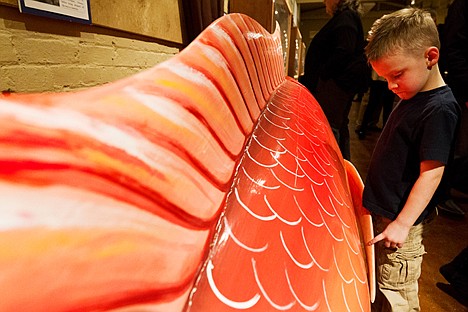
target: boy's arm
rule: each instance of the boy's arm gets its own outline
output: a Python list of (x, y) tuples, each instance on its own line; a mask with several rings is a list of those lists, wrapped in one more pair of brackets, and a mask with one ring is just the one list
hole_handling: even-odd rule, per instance
[(368, 242), (368, 246), (374, 244), (382, 240), (386, 241), (384, 246), (394, 248), (396, 247), (401, 248), (407, 237), (409, 230), (428, 204), (435, 192), (442, 178), (445, 166), (442, 162), (430, 160), (420, 162), (420, 174), (412, 189), (406, 202), (402, 210), (398, 215), (396, 219), (390, 223), (384, 231)]

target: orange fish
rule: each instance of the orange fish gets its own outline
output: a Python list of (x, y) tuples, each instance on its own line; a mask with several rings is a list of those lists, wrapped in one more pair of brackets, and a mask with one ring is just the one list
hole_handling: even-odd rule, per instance
[(374, 292), (372, 248), (362, 244), (372, 235), (370, 217), (361, 205), (362, 182), (355, 168), (343, 159), (320, 106), (303, 86), (284, 75), (279, 28), (271, 35), (248, 16), (232, 13), (216, 21), (177, 56), (151, 69), (120, 81), (78, 92), (55, 94), (19, 94), (0, 96), (0, 311), (87, 311), (104, 310), (127, 311), (274, 311), (369, 311)]

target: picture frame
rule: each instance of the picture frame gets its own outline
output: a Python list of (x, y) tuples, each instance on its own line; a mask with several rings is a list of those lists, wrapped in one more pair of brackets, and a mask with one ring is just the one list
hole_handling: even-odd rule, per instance
[(87, 24), (91, 24), (90, 0), (18, 0), (20, 12), (58, 19)]

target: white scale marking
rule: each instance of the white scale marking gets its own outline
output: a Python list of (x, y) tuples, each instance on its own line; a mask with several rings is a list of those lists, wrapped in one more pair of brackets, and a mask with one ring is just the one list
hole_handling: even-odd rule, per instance
[(292, 190), (293, 191), (304, 191), (304, 188), (296, 188), (292, 186), (289, 185), (281, 180), (275, 173), (273, 169), (270, 169), (271, 173), (276, 179), (279, 182), (286, 187)]
[(312, 154), (315, 152), (311, 149), (308, 149), (307, 146), (303, 145), (301, 145), (301, 149), (308, 153), (308, 154)]
[(324, 225), (323, 221), (321, 224), (317, 224), (311, 221), (305, 214), (303, 210), (299, 204), (295, 195), (293, 195), (294, 199), (295, 202), (298, 208), (306, 220), (312, 225), (316, 227), (320, 227)]
[(293, 226), (297, 225), (301, 222), (302, 218), (303, 217), (299, 217), (297, 220), (289, 221), (281, 217), (273, 208), (269, 202), (266, 195), (264, 195), (264, 200), (266, 204), (270, 210), (279, 220), (288, 225)]
[[(298, 161), (305, 162), (307, 162), (307, 158), (304, 155), (302, 151), (302, 147), (298, 146), (296, 150), (297, 154), (294, 158)], [(300, 158), (301, 157), (303, 158)]]
[(347, 250), (348, 259), (354, 275), (358, 281), (362, 284), (365, 284), (366, 280), (365, 279), (361, 279), (357, 273), (353, 265), (352, 265), (353, 263), (351, 257), (349, 253), (349, 250)]
[[(308, 179), (314, 184), (318, 186), (322, 186), (324, 182), (319, 182), (315, 181), (312, 177), (307, 174), (306, 170), (304, 170), (301, 164), (301, 163), (298, 162), (298, 165), (301, 170)], [(316, 169), (316, 168), (311, 165), (312, 167), (312, 168)], [(317, 173), (318, 173), (320, 174), (321, 173), (317, 171)]]
[(278, 109), (288, 114), (291, 114), (292, 113), (291, 110), (287, 109), (287, 107), (283, 106), (281, 106), (281, 107), (276, 104), (275, 102), (271, 102), (270, 105), (273, 106)]
[(356, 248), (360, 248), (357, 246), (353, 247), (352, 245), (351, 247), (351, 242), (349, 240), (347, 234), (346, 236), (346, 232), (344, 228), (343, 229), (344, 237), (350, 250), (356, 255), (358, 255), (359, 251), (354, 249)]
[(307, 311), (315, 311), (319, 306), (320, 302), (317, 302), (312, 305), (307, 305), (300, 300), (294, 290), (290, 281), (288, 273), (287, 268), (285, 268), (285, 273), (289, 288), (292, 294), (301, 307), (305, 309)]
[(249, 158), (250, 159), (255, 163), (260, 166), (266, 168), (271, 168), (277, 166), (277, 164), (276, 162), (271, 164), (265, 164), (261, 163), (251, 156), (249, 151), (247, 148), (246, 153)]
[(233, 233), (231, 229), (231, 228), (227, 222), (226, 218), (224, 219), (224, 223), (226, 230), (226, 231), (230, 238), (232, 238), (235, 243), (239, 246), (244, 249), (255, 253), (259, 253), (264, 251), (267, 250), (268, 246), (268, 243), (266, 243), (263, 247), (253, 248), (255, 247), (250, 247), (241, 242)]
[[(311, 261), (308, 263), (301, 263), (297, 260), (295, 258), (292, 254), (287, 246), (283, 236), (282, 231), (280, 231), (280, 238), (284, 249), (291, 259), (296, 265), (297, 266), (303, 269), (309, 269), (315, 264), (311, 256)], [(296, 249), (296, 246), (295, 247)]]
[(329, 270), (330, 269), (326, 268), (318, 263), (309, 248), (306, 240), (304, 231), (304, 227), (301, 227), (301, 232), (304, 244), (308, 253), (312, 259), (314, 263), (318, 266), (319, 269), (325, 272), (328, 272)]
[(261, 144), (256, 135), (252, 135), (252, 137), (258, 144), (258, 145), (264, 149), (269, 151), (275, 153), (285, 154), (287, 152), (286, 150), (282, 151), (273, 150), (273, 149), (267, 147), (262, 144)]
[(346, 284), (351, 284), (349, 283), (353, 282), (354, 278), (350, 278), (349, 280), (346, 279), (342, 273), (339, 267), (336, 257), (335, 249), (333, 245), (332, 244), (333, 261), (334, 259), (335, 266), (337, 269), (337, 271), (342, 279)]
[(348, 304), (346, 296), (344, 287), (346, 286), (342, 283), (341, 286), (342, 290), (342, 294), (346, 308), (348, 312), (351, 312), (350, 308)]
[(328, 299), (328, 296), (326, 290), (325, 281), (323, 278), (322, 283), (322, 287), (325, 300), (327, 306), (329, 311), (332, 312)]
[[(300, 129), (307, 135), (305, 136), (310, 136), (314, 138), (319, 140), (322, 144), (322, 145), (326, 143), (325, 140), (323, 140), (317, 135), (309, 131), (308, 130), (302, 123), (297, 123), (298, 128), (302, 128)], [(323, 134), (325, 134), (325, 132), (324, 130), (320, 128), (318, 128), (314, 129), (318, 132), (320, 132)], [(307, 121), (306, 123), (309, 125), (309, 124)]]
[(283, 311), (291, 309), (295, 304), (295, 302), (293, 301), (285, 305), (281, 305), (277, 304), (274, 302), (272, 300), (268, 295), (262, 285), (256, 270), (256, 263), (255, 259), (252, 258), (252, 265), (256, 282), (263, 296), (275, 309)]
[(318, 198), (315, 191), (314, 185), (311, 185), (311, 189), (315, 199), (316, 199), (316, 201), (325, 213), (331, 217), (334, 217), (335, 215), (327, 211)]
[(270, 119), (269, 119), (267, 115), (263, 115), (264, 119), (266, 120), (274, 126), (281, 129), (287, 130), (288, 128), (287, 126), (285, 127), (278, 124), (274, 122)]
[(329, 196), (329, 201), (331, 205), (332, 206), (336, 216), (338, 217), (342, 224), (343, 225), (347, 228), (350, 228), (350, 225), (346, 224), (340, 215), (335, 206), (333, 202)]
[[(297, 139), (292, 136), (289, 132), (288, 130), (285, 134), (292, 140), (296, 142), (297, 144)], [(300, 133), (294, 130), (291, 129), (293, 128), (289, 128), (289, 130), (295, 134), (300, 136), (304, 136), (304, 133), (302, 132)], [(316, 144), (315, 141), (311, 141), (310, 139), (306, 137), (307, 138), (309, 143), (316, 145), (317, 147), (320, 146), (317, 142)]]
[(221, 293), (217, 287), (211, 272), (215, 268), (211, 260), (209, 260), (207, 266), (206, 273), (208, 282), (213, 292), (218, 299), (225, 304), (230, 307), (237, 309), (242, 309), (242, 310), (251, 308), (257, 304), (261, 297), (257, 292), (251, 299), (244, 301), (234, 301), (226, 297)]
[(245, 168), (246, 167), (242, 167), (242, 169), (246, 177), (255, 184), (259, 186), (260, 187), (267, 189), (273, 190), (281, 188), (280, 187), (280, 185), (270, 186), (268, 186), (264, 184), (262, 184), (256, 180), (251, 177), (247, 172)]
[[(314, 125), (307, 122), (308, 121), (304, 121), (302, 122), (296, 123), (297, 127), (301, 129), (304, 133), (307, 138), (309, 138), (309, 140), (310, 142), (314, 142), (314, 140), (310, 139), (311, 137), (312, 138), (319, 141), (321, 144), (322, 145), (324, 145), (325, 141), (320, 138), (319, 136), (312, 132), (307, 128), (303, 125), (303, 122), (308, 124), (307, 125), (315, 126)], [(317, 132), (320, 132), (320, 130), (318, 127), (313, 129), (314, 130)], [(315, 144), (315, 145), (320, 146), (316, 144)], [(322, 132), (323, 134), (323, 131)]]
[[(340, 194), (340, 193), (336, 184), (332, 179), (332, 181), (334, 184), (336, 192), (340, 195), (340, 199), (339, 199), (335, 196), (335, 192), (331, 190), (330, 186), (327, 181), (326, 179), (325, 182), (325, 183), (327, 187), (330, 192), (330, 193), (335, 200), (340, 206), (344, 206), (345, 204), (345, 202), (343, 198)], [(348, 207), (350, 207), (347, 204), (345, 205)]]
[(237, 188), (237, 186), (234, 190), (238, 203), (251, 215), (259, 220), (266, 221), (271, 221), (275, 219), (276, 217), (275, 215), (265, 216), (261, 216), (256, 214), (246, 205), (241, 201)]
[[(349, 208), (351, 207), (347, 204), (347, 201), (350, 201), (352, 202), (352, 199), (350, 200), (350, 192), (348, 192), (348, 189), (345, 189), (344, 195), (345, 193), (346, 199), (345, 199), (342, 197), (341, 196), (342, 200), (348, 209)], [(338, 190), (338, 185), (337, 187), (335, 180), (332, 180), (333, 183), (336, 189), (337, 188)], [(344, 189), (344, 187), (341, 188)], [(343, 194), (343, 193), (339, 193), (342, 194)]]
[[(317, 159), (316, 154), (317, 153), (312, 152), (312, 156), (315, 160), (318, 165), (322, 170), (328, 177), (332, 178), (334, 177), (333, 174), (328, 173), (328, 171), (323, 167), (321, 162)], [(329, 164), (328, 162), (328, 164), (326, 163), (327, 167)], [(334, 169), (333, 166), (332, 169)]]
[(283, 148), (286, 152), (292, 156), (292, 157), (297, 158), (297, 155), (288, 150), (285, 145), (284, 146), (282, 142), (278, 141), (277, 144)]
[[(288, 130), (296, 134), (296, 135), (303, 136), (305, 135), (304, 132), (301, 131), (300, 133), (298, 128), (297, 130), (296, 130), (291, 127), (290, 126)], [(287, 131), (286, 134), (290, 136), (293, 139)]]
[(315, 171), (323, 177), (327, 177), (326, 176), (330, 177), (331, 176), (327, 174), (321, 167), (322, 171), (320, 170), (312, 164), (308, 158), (303, 154), (302, 150), (298, 150), (303, 158), (304, 158), (306, 163), (310, 165)]
[(319, 209), (318, 211), (321, 216), (325, 226), (328, 231), (332, 237), (334, 239), (339, 242), (343, 241), (344, 240), (343, 238), (339, 238), (334, 235), (331, 230), (328, 226), (328, 225), (325, 221), (323, 217), (323, 215), (321, 211)]
[(303, 174), (304, 175), (299, 175), (297, 172), (297, 166), (296, 168), (296, 172), (294, 172), (285, 167), (282, 163), (282, 162), (279, 161), (279, 158), (278, 158), (273, 155), (272, 156), (281, 167), (286, 171), (290, 173), (290, 174), (295, 176), (299, 178), (304, 178), (305, 175)]
[(259, 123), (259, 127), (264, 133), (270, 137), (275, 140), (280, 141), (286, 140), (287, 139), (283, 137), (283, 138), (276, 137), (274, 136), (269, 132), (265, 129), (263, 127), (261, 124), (262, 123)]
[(267, 112), (268, 112), (277, 117), (281, 119), (288, 120), (292, 119), (289, 117), (285, 117), (278, 114), (274, 112), (270, 109), (270, 106), (267, 106)]
[(362, 303), (360, 299), (360, 295), (358, 291), (358, 289), (356, 283), (355, 284), (355, 288), (354, 286), (356, 293), (356, 297), (359, 305), (361, 309), (361, 311), (365, 311), (364, 310)]

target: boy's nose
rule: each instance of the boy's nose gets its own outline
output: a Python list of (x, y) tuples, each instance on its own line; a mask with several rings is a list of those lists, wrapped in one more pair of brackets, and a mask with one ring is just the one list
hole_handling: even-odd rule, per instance
[(397, 88), (399, 86), (395, 83), (390, 81), (388, 81), (388, 86), (389, 90), (393, 90)]

